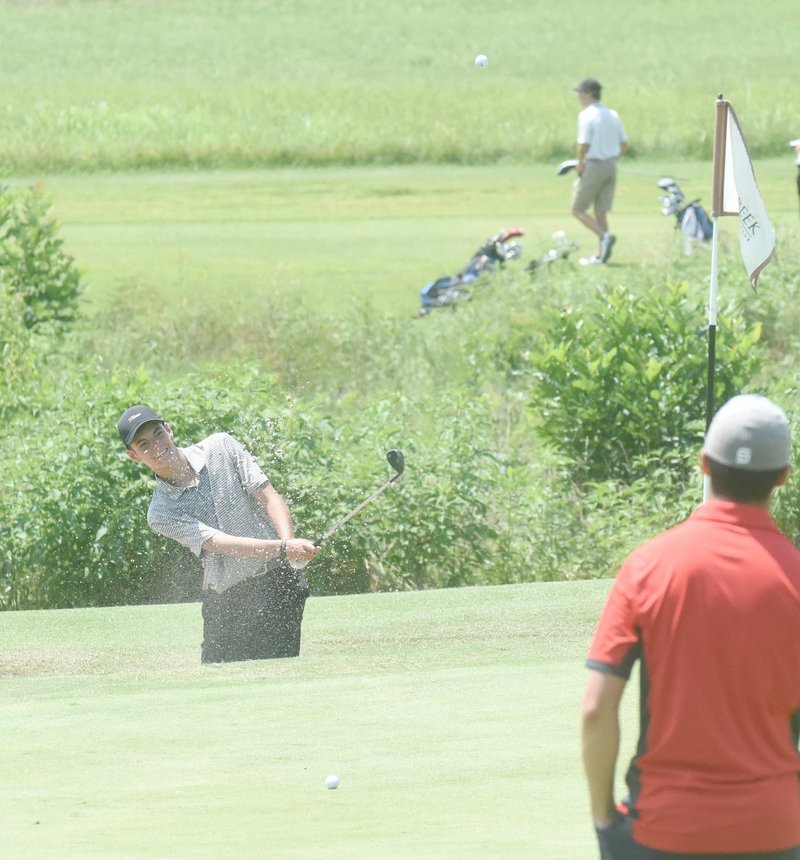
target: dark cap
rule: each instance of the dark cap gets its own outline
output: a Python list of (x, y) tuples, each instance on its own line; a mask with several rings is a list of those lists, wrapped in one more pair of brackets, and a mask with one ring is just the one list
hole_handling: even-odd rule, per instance
[(760, 395), (750, 394), (735, 396), (723, 405), (715, 415), (707, 432), (703, 452), (715, 462), (745, 471), (756, 472), (776, 471), (790, 465), (791, 447), (789, 422), (784, 412), (770, 400)]
[(136, 405), (129, 408), (123, 413), (118, 422), (117, 427), (121, 438), (127, 449), (130, 446), (138, 430), (145, 424), (151, 422), (162, 422), (165, 420), (145, 405)]
[(600, 98), (602, 87), (599, 81), (593, 78), (586, 78), (574, 87), (573, 90), (580, 93), (587, 93), (598, 99)]

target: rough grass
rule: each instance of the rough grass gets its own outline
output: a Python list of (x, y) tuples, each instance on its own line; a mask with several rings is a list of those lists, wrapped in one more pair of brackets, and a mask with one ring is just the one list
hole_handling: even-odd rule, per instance
[[(274, 2), (259, 0), (138, 0), (134, 3), (103, 0), (28, 3), (0, 0), (4, 37), (0, 65), (5, 94), (0, 119), (0, 164), (5, 172), (116, 169), (127, 168), (450, 163), (551, 160), (573, 149), (576, 102), (570, 86), (589, 73), (605, 83), (608, 101), (622, 111), (636, 151), (647, 156), (709, 157), (714, 99), (721, 90), (736, 106), (756, 155), (781, 155), (798, 132), (791, 86), (776, 86), (793, 66), (800, 32), (790, 0), (762, 4), (754, 22), (722, 0), (677, 0), (667, 5), (624, 0), (604, 6), (588, 27), (574, 25), (587, 15), (584, 0), (566, 0), (559, 4), (453, 0), (413, 5), (397, 0), (372, 5), (361, 0)], [(475, 69), (472, 58), (481, 51), (490, 57), (487, 69)]]

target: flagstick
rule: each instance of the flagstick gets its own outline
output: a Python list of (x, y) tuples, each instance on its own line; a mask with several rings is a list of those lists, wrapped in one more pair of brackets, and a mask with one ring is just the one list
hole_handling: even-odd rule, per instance
[[(720, 93), (716, 102), (713, 162), (712, 213), (713, 232), (712, 237), (710, 286), (708, 308), (708, 352), (707, 375), (706, 418), (705, 426), (707, 431), (713, 417), (715, 408), (715, 363), (717, 312), (718, 253), (719, 245), (719, 216), (723, 209), (723, 179), (725, 160), (725, 150), (727, 115), (727, 104)], [(709, 475), (703, 475), (703, 502), (708, 500), (711, 488)]]
[[(740, 249), (751, 285), (756, 290), (760, 273), (775, 256), (775, 234), (758, 190), (752, 163), (738, 119), (731, 105), (720, 94), (716, 102), (713, 160), (712, 213), (713, 223), (709, 310), (709, 355), (708, 359), (706, 432), (714, 415), (714, 387), (717, 303), (719, 228), (719, 216), (739, 215)], [(704, 502), (710, 497), (710, 478), (704, 477)]]
[[(710, 286), (708, 306), (708, 354), (707, 377), (706, 418), (706, 432), (713, 417), (715, 409), (715, 359), (717, 316), (717, 290), (718, 268), (719, 220), (716, 215), (712, 217), (713, 228), (711, 254), (711, 265)], [(703, 502), (707, 501), (710, 493), (710, 479), (708, 475), (704, 475), (703, 482)]]

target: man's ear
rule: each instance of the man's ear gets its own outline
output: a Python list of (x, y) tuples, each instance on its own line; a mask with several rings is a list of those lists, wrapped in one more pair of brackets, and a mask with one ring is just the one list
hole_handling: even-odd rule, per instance
[(711, 473), (710, 467), (707, 456), (702, 451), (700, 455), (701, 468), (703, 475), (710, 475)]
[(778, 477), (775, 484), (776, 487), (784, 485), (787, 481), (791, 470), (791, 467), (787, 465), (781, 472)]
[(138, 455), (134, 450), (130, 448), (126, 448), (126, 455), (132, 460), (137, 463), (141, 461)]

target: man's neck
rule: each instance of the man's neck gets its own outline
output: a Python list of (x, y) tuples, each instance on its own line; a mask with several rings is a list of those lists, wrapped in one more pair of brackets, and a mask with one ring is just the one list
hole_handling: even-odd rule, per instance
[(178, 451), (177, 461), (173, 464), (165, 464), (163, 470), (157, 470), (158, 477), (167, 482), (180, 488), (187, 488), (197, 485), (197, 474), (182, 451)]
[(721, 495), (715, 494), (711, 488), (708, 497), (708, 501), (720, 501), (735, 504), (745, 504), (751, 506), (758, 507), (763, 509), (769, 511), (771, 500), (771, 494), (766, 499), (760, 500), (752, 500), (744, 502)]

